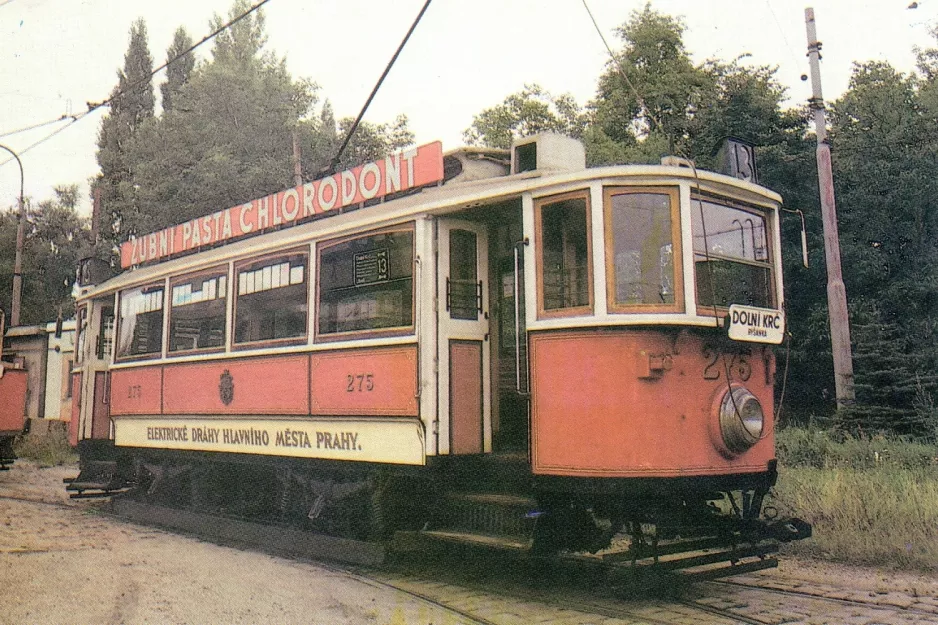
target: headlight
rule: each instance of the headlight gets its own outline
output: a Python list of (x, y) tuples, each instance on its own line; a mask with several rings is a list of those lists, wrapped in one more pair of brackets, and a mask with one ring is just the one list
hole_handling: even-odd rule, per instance
[(742, 453), (754, 445), (761, 437), (764, 425), (764, 414), (759, 400), (749, 391), (742, 387), (735, 387), (725, 394), (721, 403), (719, 416), (721, 433), (727, 448), (733, 453)]

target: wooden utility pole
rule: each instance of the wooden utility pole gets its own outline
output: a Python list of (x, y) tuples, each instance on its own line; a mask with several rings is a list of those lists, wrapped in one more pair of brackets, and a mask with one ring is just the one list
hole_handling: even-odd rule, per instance
[(825, 107), (822, 94), (819, 65), (821, 44), (817, 39), (813, 8), (805, 8), (805, 15), (812, 87), (812, 97), (809, 102), (814, 114), (817, 142), (816, 153), (827, 272), (827, 292), (833, 359), (836, 398), (838, 409), (855, 402), (854, 380), (848, 313), (845, 288), (842, 277), (840, 251), (831, 163), (831, 153), (826, 130)]

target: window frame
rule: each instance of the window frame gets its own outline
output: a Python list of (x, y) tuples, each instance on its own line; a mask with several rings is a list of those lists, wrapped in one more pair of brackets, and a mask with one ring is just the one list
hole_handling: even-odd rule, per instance
[[(129, 286), (117, 291), (117, 303), (115, 329), (115, 334), (113, 342), (114, 363), (121, 363), (135, 361), (143, 361), (159, 359), (163, 357), (167, 338), (165, 328), (167, 317), (167, 290), (165, 278), (133, 286)], [(120, 349), (120, 339), (123, 323), (123, 318), (121, 312), (124, 292), (138, 289), (142, 292), (147, 289), (159, 286), (163, 291), (163, 297), (162, 316), (160, 325), (161, 333), (161, 343), (159, 351), (143, 354), (121, 356), (119, 353)]]
[[(662, 185), (660, 186), (609, 186), (603, 188), (603, 214), (607, 303), (607, 310), (611, 313), (685, 313), (684, 265), (681, 217), (680, 186)], [(616, 285), (612, 204), (613, 196), (630, 194), (645, 194), (668, 195), (670, 202), (671, 230), (674, 290), (674, 302), (669, 304), (626, 304), (616, 302)]]
[[(419, 286), (417, 282), (417, 273), (414, 260), (417, 256), (417, 245), (416, 222), (411, 221), (393, 226), (372, 230), (338, 238), (324, 240), (316, 242), (316, 283), (314, 307), (314, 314), (312, 314), (314, 343), (330, 343), (353, 339), (357, 340), (415, 335), (416, 331), (417, 303), (417, 294)], [(389, 328), (354, 330), (326, 333), (319, 332), (319, 321), (321, 308), (322, 284), (320, 277), (323, 266), (322, 257), (324, 251), (332, 247), (355, 240), (397, 232), (410, 232), (412, 236), (411, 291), (411, 323), (406, 326), (398, 326)]]
[[(548, 196), (537, 197), (534, 201), (534, 238), (537, 303), (537, 319), (565, 318), (592, 315), (594, 310), (594, 286), (591, 196), (590, 189), (586, 188)], [(585, 200), (586, 241), (588, 300), (588, 304), (572, 307), (547, 310), (544, 306), (543, 243), (543, 210), (544, 206), (575, 199)]]
[[(266, 253), (258, 256), (245, 257), (234, 262), (229, 279), (231, 292), (234, 296), (231, 304), (232, 310), (231, 325), (227, 330), (226, 342), (230, 340), (231, 352), (272, 347), (302, 345), (308, 343), (310, 332), (310, 316), (309, 303), (310, 283), (312, 279), (310, 261), (311, 256), (308, 245)], [(237, 287), (239, 283), (239, 271), (247, 266), (277, 258), (286, 258), (294, 255), (302, 255), (306, 258), (304, 277), (305, 288), (303, 300), (306, 306), (305, 317), (305, 331), (301, 336), (240, 342), (236, 340), (238, 306), (240, 298)]]
[(77, 305), (75, 314), (76, 318), (75, 353), (73, 368), (79, 368), (83, 365), (85, 360), (84, 347), (82, 340), (88, 338), (84, 335), (88, 331), (81, 326), (88, 323), (89, 305), (85, 303)]
[[(208, 268), (196, 270), (190, 273), (177, 275), (170, 277), (167, 292), (168, 308), (166, 346), (167, 357), (177, 357), (198, 354), (208, 354), (224, 352), (228, 341), (228, 336), (231, 330), (228, 326), (228, 317), (227, 312), (230, 296), (233, 292), (230, 282), (229, 267), (226, 263)], [(179, 284), (203, 276), (220, 276), (225, 275), (227, 291), (225, 298), (225, 308), (224, 315), (225, 321), (224, 340), (222, 346), (207, 348), (197, 348), (186, 350), (179, 350), (173, 351), (171, 347), (172, 339), (172, 313), (173, 309), (172, 300), (172, 289)]]
[[(765, 222), (767, 260), (765, 264), (738, 258), (710, 254), (711, 257), (756, 267), (767, 267), (769, 271), (769, 300), (767, 308), (778, 308), (778, 297), (777, 288), (778, 280), (774, 246), (774, 222), (771, 218), (773, 208), (747, 204), (728, 197), (699, 192), (690, 195), (691, 222), (689, 225), (691, 238), (693, 242), (693, 210), (700, 210), (695, 207), (695, 202), (708, 202), (739, 210), (762, 218)], [(697, 290), (697, 268), (696, 253), (691, 243), (691, 261), (693, 273), (692, 277), (694, 288), (694, 304), (698, 316), (720, 317), (728, 312), (729, 306), (706, 304), (701, 304)]]

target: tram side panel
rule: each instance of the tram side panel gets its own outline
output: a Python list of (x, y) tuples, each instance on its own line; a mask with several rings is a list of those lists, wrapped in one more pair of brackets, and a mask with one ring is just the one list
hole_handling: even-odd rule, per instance
[(113, 370), (111, 396), (116, 446), (211, 451), (419, 465), (425, 463), (425, 436), (419, 419), (415, 393), (417, 382), (417, 347), (407, 345), (186, 363), (150, 365)]
[(27, 372), (23, 370), (13, 370), (7, 369), (2, 371), (2, 377), (0, 377), (0, 468), (6, 462), (12, 462), (16, 457), (13, 451), (13, 441), (15, 437), (23, 433), (25, 425), (27, 380)]
[[(770, 349), (759, 346), (737, 354), (722, 354), (713, 342), (687, 331), (675, 332), (606, 329), (601, 331), (536, 332), (531, 334), (533, 467), (535, 474), (581, 477), (633, 477), (666, 478), (766, 472), (775, 455), (772, 416), (774, 357)], [(757, 397), (765, 412), (763, 435), (751, 448), (741, 453), (729, 452), (722, 440), (718, 413), (719, 403), (729, 388), (725, 373), (730, 372), (733, 389), (743, 385)]]

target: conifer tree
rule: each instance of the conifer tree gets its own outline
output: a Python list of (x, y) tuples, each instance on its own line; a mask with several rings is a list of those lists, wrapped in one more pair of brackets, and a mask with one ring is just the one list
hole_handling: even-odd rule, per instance
[(188, 81), (195, 66), (195, 59), (192, 52), (185, 52), (194, 45), (192, 39), (182, 26), (175, 31), (173, 43), (167, 50), (167, 60), (169, 64), (166, 69), (166, 81), (160, 86), (162, 107), (164, 112), (172, 110), (174, 98)]
[(153, 63), (148, 47), (146, 23), (140, 18), (131, 26), (129, 47), (125, 56), (123, 69), (118, 71), (118, 83), (112, 92), (109, 105), (110, 111), (103, 119), (99, 133), (97, 158), (102, 173), (93, 181), (93, 186), (99, 189), (104, 223), (101, 236), (115, 242), (125, 239), (127, 235), (135, 233), (131, 216), (138, 208), (135, 196), (133, 162), (129, 155), (130, 143), (135, 134), (147, 120), (152, 118), (154, 113), (154, 97), (152, 81)]

